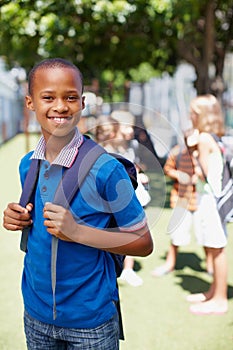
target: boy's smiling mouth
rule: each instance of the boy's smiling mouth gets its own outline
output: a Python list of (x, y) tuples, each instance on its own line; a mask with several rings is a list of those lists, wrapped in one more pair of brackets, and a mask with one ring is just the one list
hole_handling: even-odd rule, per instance
[(71, 116), (63, 117), (58, 117), (48, 116), (50, 117), (46, 117), (51, 120), (52, 120), (56, 123), (61, 124), (65, 123), (72, 119), (72, 118)]

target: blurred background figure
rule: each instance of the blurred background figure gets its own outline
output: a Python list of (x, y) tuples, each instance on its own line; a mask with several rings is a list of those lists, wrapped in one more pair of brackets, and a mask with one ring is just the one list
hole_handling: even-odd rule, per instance
[[(124, 157), (134, 163), (137, 171), (138, 188), (136, 190), (136, 194), (141, 204), (144, 208), (148, 205), (151, 199), (149, 192), (149, 179), (144, 170), (144, 166), (137, 156), (138, 142), (134, 137), (134, 117), (130, 112), (124, 111), (115, 111), (108, 115), (102, 115), (97, 118), (96, 129), (96, 141), (104, 147), (109, 152), (118, 154)], [(143, 280), (137, 274), (134, 270), (135, 264), (134, 258), (130, 256), (126, 256), (124, 264), (124, 268), (120, 277), (120, 281), (124, 281), (133, 286), (139, 286), (143, 284)]]
[(98, 96), (94, 93), (89, 91), (83, 92), (83, 96), (85, 96), (85, 107), (83, 111), (82, 112), (82, 117), (81, 117), (79, 122), (78, 123), (78, 127), (81, 133), (93, 136), (93, 131), (95, 127), (96, 123), (96, 116), (99, 112), (103, 103), (103, 101), (102, 97)]
[[(169, 154), (166, 162), (164, 166), (164, 173), (173, 180), (173, 186), (170, 195), (170, 207), (174, 209), (167, 230), (171, 237), (171, 244), (167, 254), (165, 264), (154, 269), (152, 275), (156, 277), (162, 276), (174, 270), (176, 263), (178, 248), (190, 244), (191, 238), (191, 230), (193, 226), (195, 213), (197, 209), (197, 199), (196, 188), (197, 176), (195, 173), (195, 168), (193, 162), (193, 153), (197, 151), (197, 144), (195, 143), (188, 147), (185, 142), (182, 144), (178, 144), (173, 147)], [(211, 258), (207, 256), (207, 270), (209, 274), (212, 274), (212, 263)], [(184, 140), (193, 134), (193, 129), (189, 129), (184, 134)]]
[[(209, 315), (210, 314), (222, 314), (228, 311), (227, 292), (227, 261), (225, 247), (227, 243), (226, 228), (222, 223), (217, 209), (215, 197), (219, 195), (221, 191), (222, 185), (223, 161), (221, 151), (219, 146), (212, 136), (214, 134), (221, 138), (224, 134), (224, 119), (219, 101), (212, 94), (198, 96), (191, 101), (190, 106), (190, 117), (194, 127), (197, 131), (196, 134), (197, 152), (194, 158), (195, 164), (195, 172), (198, 176), (196, 187), (198, 204), (195, 216), (195, 228), (199, 235), (198, 240), (199, 244), (203, 246), (211, 257), (213, 262), (213, 281), (208, 291), (192, 294), (187, 297), (188, 302), (195, 303), (190, 307), (190, 311), (195, 314)], [(190, 140), (188, 136), (187, 143), (189, 145)]]

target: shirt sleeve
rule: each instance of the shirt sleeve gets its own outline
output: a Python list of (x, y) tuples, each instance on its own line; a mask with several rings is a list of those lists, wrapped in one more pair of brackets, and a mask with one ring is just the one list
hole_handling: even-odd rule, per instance
[(117, 226), (120, 230), (132, 232), (140, 229), (145, 226), (146, 222), (146, 218), (144, 210), (138, 200), (130, 179), (123, 165), (113, 159), (111, 162), (110, 171), (107, 179), (105, 183), (105, 191), (106, 201), (108, 202), (109, 210), (113, 215), (116, 222)]

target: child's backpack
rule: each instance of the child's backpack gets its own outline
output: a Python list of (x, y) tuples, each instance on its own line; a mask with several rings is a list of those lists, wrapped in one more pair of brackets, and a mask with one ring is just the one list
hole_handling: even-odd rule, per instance
[(232, 167), (233, 155), (229, 145), (224, 138), (220, 138), (214, 134), (212, 134), (213, 137), (218, 144), (220, 148), (223, 159), (224, 164), (223, 168), (222, 183), (222, 190), (220, 196), (216, 197), (218, 211), (221, 219), (222, 223), (233, 222), (233, 178)]
[[(104, 148), (85, 136), (84, 143), (80, 146), (78, 156), (71, 167), (65, 171), (62, 179), (56, 191), (53, 203), (68, 208), (74, 196), (81, 186), (87, 175), (97, 159), (98, 159), (100, 155), (107, 153)], [(29, 202), (33, 202), (34, 192), (35, 190), (39, 172), (39, 160), (32, 158), (29, 170), (26, 177), (19, 203), (25, 207)], [(137, 173), (134, 164), (125, 158), (117, 154), (110, 154), (113, 156), (120, 162), (123, 164), (131, 180), (134, 189), (137, 189)], [(111, 256), (114, 262), (116, 274), (116, 278), (120, 276), (123, 269), (124, 260), (125, 256), (124, 255), (109, 253)], [(27, 251), (27, 241), (30, 230), (30, 226), (24, 229), (21, 236), (20, 249), (25, 252)], [(53, 265), (56, 265), (57, 244), (58, 240), (54, 235), (52, 238), (52, 257), (54, 261)], [(120, 306), (120, 301), (116, 304), (119, 316), (120, 339), (124, 339), (124, 338)], [(114, 217), (113, 215), (108, 227), (116, 227)], [(52, 289), (56, 289), (54, 285)]]

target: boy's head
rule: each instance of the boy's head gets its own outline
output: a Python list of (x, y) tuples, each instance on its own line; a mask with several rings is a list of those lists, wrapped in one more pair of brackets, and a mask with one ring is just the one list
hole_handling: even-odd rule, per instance
[(52, 135), (58, 137), (63, 137), (64, 141), (70, 140), (80, 119), (82, 111), (85, 107), (85, 96), (83, 96), (83, 82), (82, 75), (79, 69), (69, 61), (59, 58), (55, 58), (53, 59), (47, 59), (34, 66), (29, 75), (29, 93), (25, 98), (27, 108), (35, 113), (45, 139), (48, 140)]
[(74, 64), (67, 60), (60, 58), (54, 58), (50, 59), (46, 59), (40, 62), (33, 67), (29, 73), (28, 78), (28, 91), (31, 96), (33, 93), (33, 88), (36, 77), (36, 72), (41, 69), (46, 70), (46, 69), (63, 68), (69, 68), (73, 69), (77, 72), (78, 72), (82, 86), (82, 94), (83, 92), (83, 77), (81, 72)]

